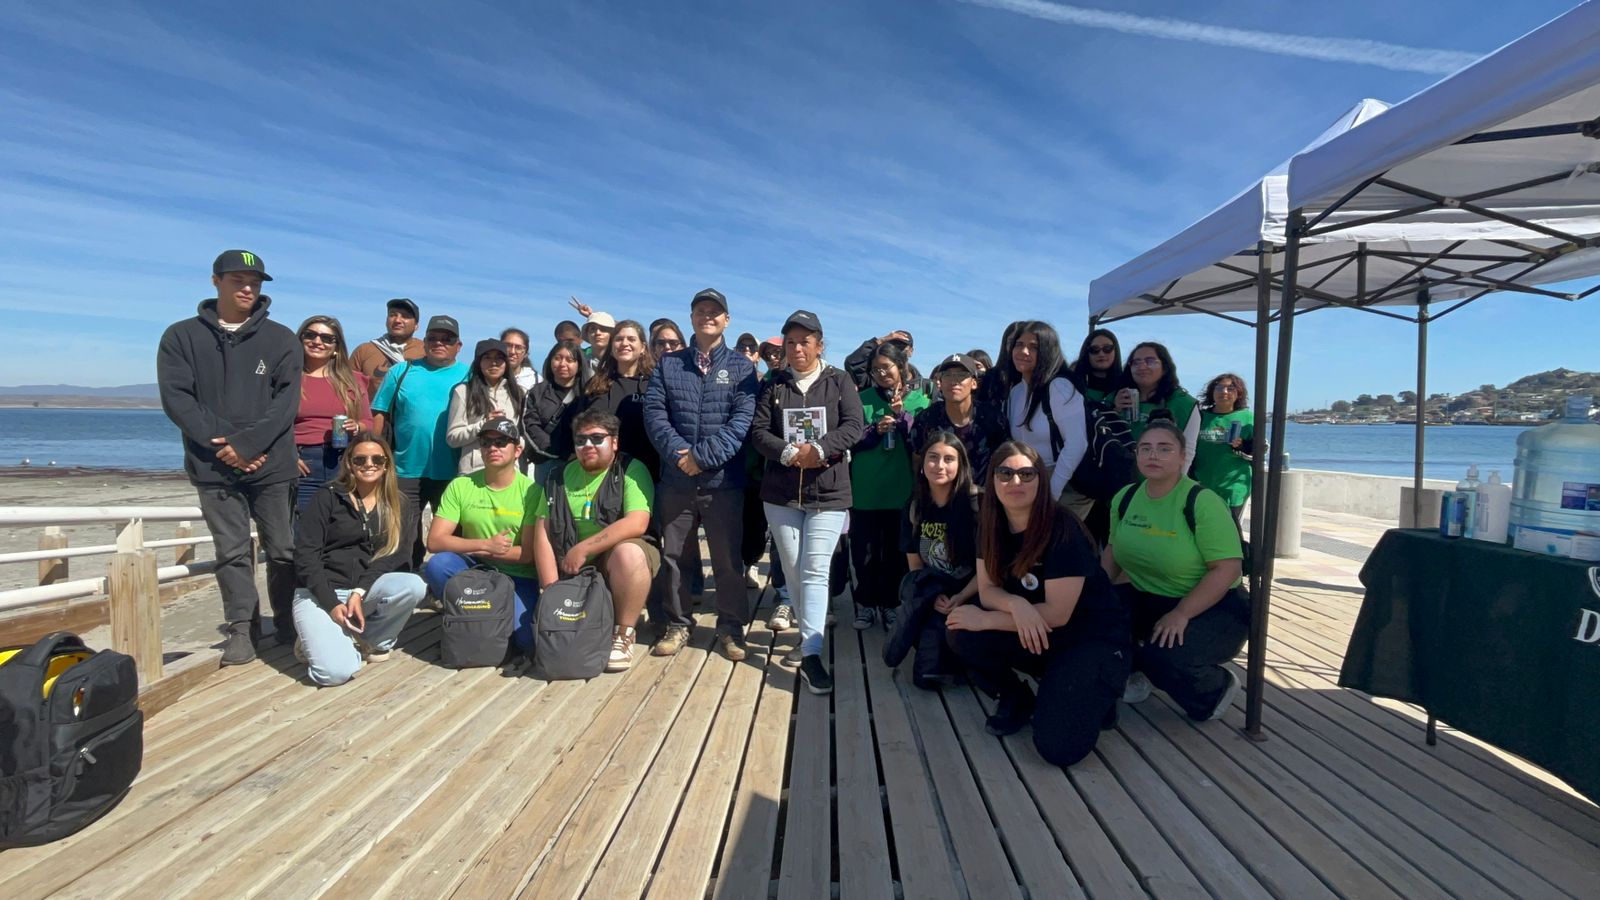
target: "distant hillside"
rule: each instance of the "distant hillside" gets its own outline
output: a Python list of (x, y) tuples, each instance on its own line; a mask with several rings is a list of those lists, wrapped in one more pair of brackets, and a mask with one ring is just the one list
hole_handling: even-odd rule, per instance
[[(1589, 396), (1600, 403), (1600, 373), (1588, 373), (1560, 368), (1525, 376), (1501, 388), (1489, 383), (1457, 395), (1441, 393), (1429, 394), (1425, 404), (1427, 422), (1526, 424), (1561, 417), (1568, 396)], [(1341, 400), (1322, 410), (1309, 410), (1295, 417), (1301, 420), (1339, 422), (1386, 422), (1400, 420), (1415, 421), (1416, 399), (1414, 391), (1402, 390), (1395, 394), (1361, 395), (1351, 400)]]
[(158, 400), (159, 396), (157, 383), (147, 383), (108, 387), (91, 387), (65, 384), (0, 386), (0, 396), (37, 398), (80, 397), (91, 397)]

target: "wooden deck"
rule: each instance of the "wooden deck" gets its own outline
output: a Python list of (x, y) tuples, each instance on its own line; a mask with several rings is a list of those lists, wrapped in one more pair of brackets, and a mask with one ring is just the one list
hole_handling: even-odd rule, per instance
[(437, 667), (437, 622), (419, 614), (403, 637), (403, 651), (339, 689), (312, 688), (286, 648), (222, 673), (148, 722), (144, 771), (129, 797), (100, 823), (55, 845), (0, 853), (4, 897), (339, 897), (794, 898), (1209, 897), (1594, 897), (1600, 888), (1600, 812), (1534, 769), (1445, 730), (1437, 748), (1424, 747), (1419, 713), (1336, 688), (1333, 682), (1360, 594), (1301, 581), (1280, 586), (1270, 656), (1265, 743), (1242, 737), (1242, 711), (1213, 724), (1191, 724), (1160, 694), (1122, 713), (1090, 758), (1067, 772), (1043, 762), (1025, 732), (1001, 742), (983, 732), (984, 701), (966, 687), (928, 694), (880, 664), (881, 635), (837, 627), (830, 642), (838, 687), (831, 699), (796, 690), (795, 675), (776, 661), (798, 638), (754, 630), (750, 660), (736, 666), (709, 652), (710, 629), (672, 660), (642, 656), (630, 674), (554, 684)]

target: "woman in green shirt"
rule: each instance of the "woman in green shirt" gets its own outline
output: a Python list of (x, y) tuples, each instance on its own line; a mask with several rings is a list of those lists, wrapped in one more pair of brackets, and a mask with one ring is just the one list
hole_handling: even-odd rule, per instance
[(1127, 384), (1133, 387), (1117, 392), (1115, 406), (1130, 421), (1135, 441), (1139, 438), (1158, 410), (1166, 410), (1187, 442), (1182, 471), (1187, 472), (1193, 463), (1199, 428), (1198, 401), (1179, 384), (1177, 368), (1167, 348), (1158, 342), (1146, 341), (1137, 345), (1129, 354), (1125, 375)]
[(893, 342), (884, 342), (876, 348), (868, 369), (873, 383), (859, 394), (866, 426), (862, 437), (853, 448), (850, 469), (853, 496), (848, 541), (857, 582), (854, 594), (857, 609), (853, 627), (866, 630), (881, 616), (885, 627), (893, 627), (899, 600), (899, 584), (907, 569), (906, 558), (899, 548), (900, 515), (912, 496), (913, 478), (910, 432), (914, 417), (930, 404), (924, 392), (909, 390), (911, 365), (904, 349)]
[(1240, 652), (1248, 635), (1250, 603), (1241, 589), (1242, 552), (1239, 534), (1221, 498), (1183, 474), (1186, 438), (1174, 424), (1161, 418), (1148, 424), (1137, 444), (1137, 463), (1144, 482), (1124, 488), (1112, 499), (1110, 540), (1102, 555), (1102, 564), (1132, 615), (1134, 644), (1133, 669), (1123, 700), (1134, 704), (1147, 698), (1152, 686), (1164, 691), (1194, 720), (1221, 718), (1241, 687), (1238, 676), (1225, 664)]
[(1237, 526), (1251, 491), (1252, 468), (1251, 457), (1254, 441), (1253, 411), (1249, 407), (1246, 382), (1236, 374), (1223, 372), (1208, 383), (1201, 405), (1200, 427), (1191, 475), (1194, 479), (1217, 493), (1228, 506)]

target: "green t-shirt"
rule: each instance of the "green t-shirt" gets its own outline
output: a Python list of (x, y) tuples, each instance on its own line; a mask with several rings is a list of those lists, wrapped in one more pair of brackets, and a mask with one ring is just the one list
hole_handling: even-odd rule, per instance
[(1180, 431), (1185, 430), (1191, 417), (1196, 411), (1199, 402), (1180, 386), (1164, 403), (1156, 403), (1148, 401), (1140, 401), (1138, 409), (1138, 418), (1130, 424), (1135, 442), (1141, 437), (1150, 419), (1151, 413), (1160, 408), (1166, 408), (1172, 415), (1174, 423)]
[[(897, 430), (894, 434), (894, 447), (886, 447), (885, 435), (878, 435), (874, 424), (883, 416), (893, 414), (889, 401), (875, 385), (860, 391), (867, 438), (877, 438), (876, 443), (853, 450), (850, 469), (853, 508), (867, 510), (901, 510), (911, 497), (914, 481), (912, 457), (907, 429)], [(929, 407), (931, 401), (923, 392), (908, 392), (902, 399), (903, 410), (912, 416)]]
[[(1207, 573), (1207, 561), (1243, 558), (1240, 536), (1229, 510), (1218, 495), (1210, 491), (1201, 491), (1195, 502), (1196, 529), (1191, 534), (1183, 510), (1194, 480), (1183, 476), (1169, 493), (1157, 500), (1149, 497), (1145, 483), (1122, 488), (1110, 503), (1110, 540), (1114, 558), (1138, 590), (1169, 597), (1184, 597)], [(1136, 491), (1123, 518), (1117, 516), (1124, 492)]]
[[(453, 479), (445, 489), (436, 512), (437, 517), (457, 523), (458, 536), (476, 540), (488, 539), (507, 530), (513, 544), (520, 546), (523, 526), (534, 522), (544, 503), (543, 488), (518, 471), (511, 486), (496, 491), (485, 484), (486, 472), (481, 471)], [(508, 575), (529, 578), (538, 578), (534, 564), (505, 563), (485, 560), (488, 564)]]
[(1251, 462), (1237, 453), (1228, 442), (1227, 434), (1232, 424), (1238, 422), (1241, 427), (1241, 437), (1247, 441), (1253, 439), (1253, 411), (1247, 408), (1224, 414), (1202, 411), (1192, 474), (1194, 479), (1217, 493), (1230, 508), (1244, 505), (1251, 491)]
[[(563, 472), (564, 493), (574, 519), (578, 541), (586, 540), (602, 530), (602, 524), (594, 517), (593, 501), (600, 488), (605, 471), (590, 475), (577, 460), (567, 464)], [(624, 476), (623, 514), (639, 511), (650, 512), (654, 494), (654, 485), (647, 469), (638, 459), (630, 460)], [(538, 518), (549, 518), (549, 508), (541, 504)], [(556, 502), (552, 496), (548, 502)]]

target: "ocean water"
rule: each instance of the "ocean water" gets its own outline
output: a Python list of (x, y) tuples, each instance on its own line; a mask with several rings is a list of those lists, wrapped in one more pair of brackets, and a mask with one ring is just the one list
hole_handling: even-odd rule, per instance
[[(29, 458), (35, 467), (54, 461), (58, 467), (112, 467), (158, 471), (182, 469), (182, 453), (177, 430), (160, 410), (0, 409), (0, 466), (14, 466)], [(1414, 427), (1399, 425), (1304, 425), (1288, 423), (1286, 441), (1292, 467), (1410, 477), (1412, 470)], [(1517, 437), (1525, 428), (1466, 425), (1427, 428), (1425, 468), (1426, 477), (1459, 480), (1469, 464), (1478, 464), (1483, 477), (1497, 467), (1507, 481), (1511, 480)]]

